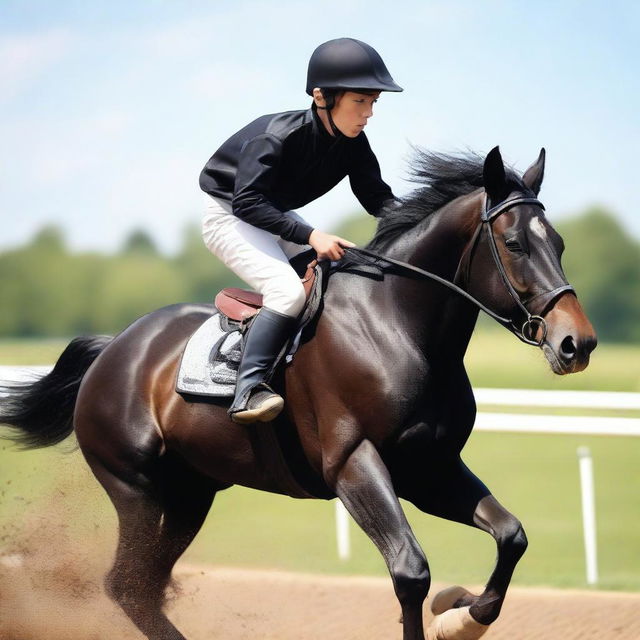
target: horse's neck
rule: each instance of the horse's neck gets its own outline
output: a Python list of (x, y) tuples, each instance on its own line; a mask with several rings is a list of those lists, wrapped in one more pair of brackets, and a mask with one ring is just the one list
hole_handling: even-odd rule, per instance
[[(388, 304), (404, 309), (405, 330), (420, 349), (430, 357), (462, 360), (477, 319), (477, 311), (448, 289), (430, 280), (403, 278), (389, 287)], [(470, 245), (478, 221), (483, 200), (480, 191), (457, 199), (431, 215), (391, 247), (391, 255), (453, 282), (463, 255)]]
[(401, 250), (407, 253), (408, 261), (416, 266), (436, 273), (450, 280), (455, 276), (457, 268), (479, 222), (480, 210), (483, 201), (482, 193), (478, 191), (454, 200), (429, 216), (411, 232), (407, 233)]

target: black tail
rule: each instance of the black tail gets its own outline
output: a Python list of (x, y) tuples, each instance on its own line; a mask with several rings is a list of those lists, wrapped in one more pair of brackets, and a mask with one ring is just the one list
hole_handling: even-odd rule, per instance
[(61, 355), (52, 371), (48, 374), (31, 382), (0, 383), (0, 423), (13, 427), (16, 431), (1, 436), (13, 440), (27, 449), (55, 445), (70, 435), (73, 429), (73, 414), (78, 391), (83, 377), (91, 364), (113, 338), (109, 336), (88, 336), (73, 339)]

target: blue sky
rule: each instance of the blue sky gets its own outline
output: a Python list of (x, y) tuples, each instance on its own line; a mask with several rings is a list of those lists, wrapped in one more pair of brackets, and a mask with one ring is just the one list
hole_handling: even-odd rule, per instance
[[(636, 238), (640, 238), (636, 159), (640, 141), (640, 43), (640, 5), (631, 2), (421, 1), (324, 0), (320, 2), (287, 1), (117, 0), (70, 1), (0, 0), (0, 214), (3, 224), (0, 249), (25, 243), (44, 223), (61, 224), (73, 249), (115, 250), (132, 229), (145, 227), (166, 252), (178, 248), (186, 223), (199, 223), (201, 202), (197, 176), (207, 159), (227, 137), (259, 114), (308, 107), (304, 86), (307, 61), (316, 44), (335, 37), (353, 36), (377, 47), (404, 93), (383, 95), (367, 131), (386, 179), (399, 196), (413, 188), (405, 179), (410, 143), (447, 152), (469, 148), (485, 153), (498, 143), (506, 159), (522, 172), (536, 157), (542, 145), (548, 150), (547, 172), (541, 195), (551, 221), (577, 213), (593, 203), (608, 206)], [(345, 184), (301, 211), (311, 224), (327, 231), (359, 206)]]

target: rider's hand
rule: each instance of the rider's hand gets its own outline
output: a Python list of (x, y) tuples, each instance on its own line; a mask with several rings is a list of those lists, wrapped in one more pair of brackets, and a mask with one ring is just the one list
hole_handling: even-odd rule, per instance
[(308, 242), (316, 252), (319, 260), (326, 259), (336, 261), (341, 259), (345, 255), (344, 247), (353, 247), (357, 245), (338, 236), (325, 233), (316, 229), (311, 232)]

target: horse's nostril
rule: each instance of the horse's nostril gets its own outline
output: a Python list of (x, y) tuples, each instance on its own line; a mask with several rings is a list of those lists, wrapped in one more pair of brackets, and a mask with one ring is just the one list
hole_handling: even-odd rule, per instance
[(561, 345), (561, 349), (562, 355), (566, 358), (573, 358), (576, 354), (577, 349), (574, 340), (572, 336), (567, 336), (562, 340)]

